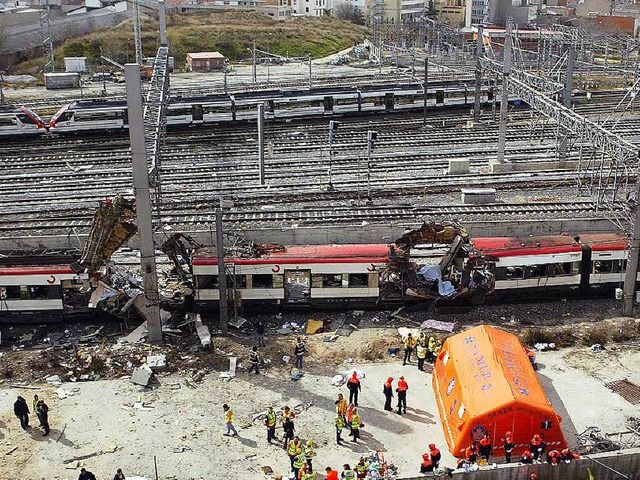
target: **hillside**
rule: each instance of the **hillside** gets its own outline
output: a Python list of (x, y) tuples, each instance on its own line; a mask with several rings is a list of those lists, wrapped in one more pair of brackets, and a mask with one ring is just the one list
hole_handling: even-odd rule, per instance
[[(171, 55), (175, 57), (177, 67), (184, 65), (186, 53), (201, 51), (220, 51), (232, 61), (251, 58), (249, 50), (255, 38), (257, 48), (281, 55), (304, 56), (310, 53), (316, 58), (341, 50), (362, 41), (368, 32), (367, 28), (330, 17), (297, 17), (285, 22), (278, 22), (265, 15), (249, 12), (226, 12), (171, 14), (167, 21), (167, 33)], [(132, 21), (127, 21), (113, 28), (66, 41), (56, 52), (57, 63), (62, 67), (62, 58), (66, 56), (86, 56), (90, 64), (99, 65), (101, 47), (104, 55), (122, 63), (135, 59)], [(152, 57), (159, 43), (158, 22), (154, 19), (144, 19), (142, 25), (144, 53)], [(36, 59), (16, 67), (15, 71), (35, 71), (42, 60)]]

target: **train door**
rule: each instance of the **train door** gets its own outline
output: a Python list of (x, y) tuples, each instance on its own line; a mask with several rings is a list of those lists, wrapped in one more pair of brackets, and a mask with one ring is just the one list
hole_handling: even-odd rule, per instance
[(586, 244), (581, 244), (582, 250), (582, 257), (580, 267), (580, 284), (579, 291), (581, 295), (587, 295), (589, 292), (590, 277), (592, 265), (592, 250), (590, 245)]
[(202, 105), (200, 104), (195, 104), (191, 106), (192, 112), (192, 122), (195, 124), (202, 124), (204, 119), (204, 110)]
[(311, 270), (285, 270), (284, 275), (285, 282), (284, 285), (284, 298), (285, 304), (310, 304), (311, 278)]

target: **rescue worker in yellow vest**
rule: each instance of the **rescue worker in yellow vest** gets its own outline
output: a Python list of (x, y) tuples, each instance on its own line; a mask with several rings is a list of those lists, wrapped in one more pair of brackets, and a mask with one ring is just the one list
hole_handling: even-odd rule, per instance
[(309, 472), (305, 473), (303, 480), (317, 480), (317, 474), (314, 472)]
[(418, 335), (416, 339), (416, 343), (417, 345), (421, 345), (425, 347), (427, 346), (427, 338), (425, 332), (421, 330)]
[(276, 432), (276, 424), (277, 418), (275, 413), (272, 407), (268, 407), (268, 411), (267, 412), (265, 421), (265, 425), (267, 429), (267, 440), (270, 445), (272, 444), (272, 440), (276, 439), (275, 430)]
[(304, 454), (306, 459), (307, 467), (307, 472), (313, 472), (312, 461), (313, 457), (317, 456), (313, 448), (313, 442), (312, 440), (308, 440), (306, 446), (304, 450)]
[(338, 414), (335, 418), (334, 422), (336, 430), (336, 439), (337, 445), (343, 445), (341, 435), (341, 433), (345, 426), (346, 425), (344, 416)]
[(425, 346), (418, 344), (416, 348), (416, 353), (418, 361), (418, 370), (423, 371), (424, 371), (424, 365), (425, 359), (427, 355), (427, 349)]
[(360, 438), (360, 434), (359, 430), (362, 425), (361, 419), (358, 412), (357, 408), (354, 408), (351, 418), (351, 431), (350, 436), (354, 437), (351, 441), (357, 443), (358, 438)]
[(427, 355), (428, 360), (426, 360), (430, 363), (433, 363), (435, 359), (435, 354), (436, 342), (434, 337), (430, 337), (428, 343), (427, 348), (428, 352)]
[(440, 339), (439, 338), (436, 342), (436, 345), (434, 353), (436, 358), (438, 357), (442, 349), (443, 343), (444, 342)]
[(294, 470), (294, 461), (297, 455), (302, 454), (302, 445), (299, 437), (295, 436), (289, 443), (287, 452), (290, 458), (291, 466), (293, 472)]
[(354, 468), (355, 471), (358, 479), (365, 479), (368, 471), (369, 465), (365, 462), (364, 457), (360, 457), (359, 461)]
[(352, 470), (349, 464), (344, 464), (343, 467), (343, 471), (341, 474), (341, 478), (344, 480), (354, 480), (356, 477), (354, 470)]
[(416, 339), (409, 332), (406, 337), (403, 338), (404, 352), (404, 356), (403, 365), (406, 365), (406, 363), (411, 361), (411, 354), (413, 349), (416, 345)]
[(304, 453), (301, 452), (295, 456), (292, 463), (293, 467), (294, 479), (299, 479), (299, 474), (300, 472), (303, 468), (305, 464), (305, 457)]

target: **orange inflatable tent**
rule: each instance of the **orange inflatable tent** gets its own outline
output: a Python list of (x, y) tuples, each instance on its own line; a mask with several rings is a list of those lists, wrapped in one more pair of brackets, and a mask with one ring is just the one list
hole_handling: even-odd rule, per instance
[(564, 448), (567, 444), (560, 426), (561, 419), (553, 409), (522, 345), (517, 336), (489, 326), (483, 325), (468, 330), (447, 339), (435, 363), (432, 380), (443, 428), (450, 452), (456, 457), (463, 457), (465, 448), (488, 433), (491, 438), (494, 456), (504, 456), (504, 450), (501, 439), (510, 430), (516, 447), (512, 455), (518, 455), (527, 449), (534, 434), (539, 433), (547, 445), (547, 450)]

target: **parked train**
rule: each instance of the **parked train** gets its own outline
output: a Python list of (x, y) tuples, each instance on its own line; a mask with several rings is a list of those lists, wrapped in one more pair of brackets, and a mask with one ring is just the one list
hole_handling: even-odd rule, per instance
[[(351, 304), (355, 306), (374, 305), (387, 305), (415, 300), (417, 295), (405, 287), (399, 274), (389, 274), (391, 246), (386, 244), (291, 246), (253, 258), (241, 256), (226, 258), (229, 298), (239, 306), (248, 308), (267, 305), (319, 307), (328, 305)], [(473, 238), (474, 255), (481, 255), (489, 265), (490, 277), (488, 295), (517, 290), (530, 292), (535, 289), (572, 288), (584, 296), (594, 287), (611, 289), (623, 283), (627, 255), (628, 239), (625, 235), (616, 233), (586, 234), (576, 237), (562, 235), (516, 238)], [(195, 279), (195, 300), (204, 308), (214, 308), (219, 300), (218, 279), (218, 264), (214, 249), (205, 248), (197, 252), (193, 261), (193, 271)], [(436, 262), (442, 255), (442, 244), (432, 251), (440, 252), (430, 257), (422, 248), (414, 261), (416, 271), (426, 264)]]
[(41, 265), (0, 265), (0, 323), (9, 322), (23, 323), (52, 322), (83, 318), (89, 314), (88, 305), (90, 290), (87, 274), (77, 274), (67, 264), (53, 263)]
[[(360, 89), (350, 88), (319, 88), (308, 90), (275, 90), (212, 95), (201, 97), (172, 97), (166, 113), (166, 123), (168, 127), (200, 125), (219, 122), (252, 120), (256, 118), (258, 105), (263, 105), (266, 119), (283, 119), (308, 116), (338, 115), (361, 112), (387, 112), (423, 108), (424, 97), (421, 84), (400, 84), (389, 86), (374, 86)], [(120, 101), (84, 100), (65, 105), (52, 118), (49, 124), (49, 132), (68, 133), (94, 130), (120, 130), (128, 128), (127, 102)], [(462, 106), (473, 103), (473, 93), (464, 85), (444, 83), (428, 91), (427, 99), (429, 107)], [(482, 102), (493, 99), (493, 87), (483, 86)]]
[(24, 106), (18, 107), (11, 104), (6, 106), (0, 106), (0, 137), (9, 136), (21, 136), (46, 134), (46, 124), (35, 112)]

